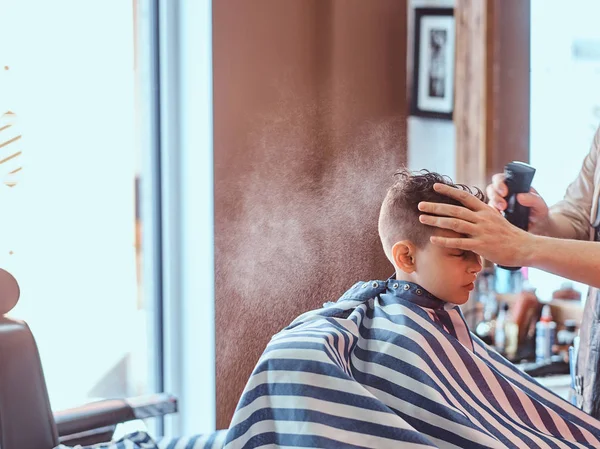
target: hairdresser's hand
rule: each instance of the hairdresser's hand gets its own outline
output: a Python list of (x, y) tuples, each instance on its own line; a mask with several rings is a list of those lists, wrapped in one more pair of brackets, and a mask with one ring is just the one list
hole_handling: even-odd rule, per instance
[[(530, 208), (529, 223), (529, 232), (540, 235), (548, 235), (551, 226), (549, 216), (548, 206), (543, 199), (534, 188), (531, 188), (529, 193), (517, 194), (517, 201), (522, 205)], [(505, 176), (502, 172), (492, 176), (492, 183), (487, 186), (486, 192), (489, 200), (488, 204), (500, 211), (504, 211), (508, 205), (504, 198), (508, 193), (508, 189), (505, 183)]]
[(528, 256), (535, 237), (511, 224), (497, 211), (466, 191), (442, 184), (435, 184), (434, 189), (438, 192), (463, 203), (464, 207), (439, 203), (423, 202), (419, 203), (419, 210), (425, 213), (419, 218), (422, 223), (435, 227), (452, 230), (461, 235), (454, 238), (431, 236), (431, 242), (440, 246), (475, 252), (484, 258), (500, 265), (509, 266), (526, 266)]

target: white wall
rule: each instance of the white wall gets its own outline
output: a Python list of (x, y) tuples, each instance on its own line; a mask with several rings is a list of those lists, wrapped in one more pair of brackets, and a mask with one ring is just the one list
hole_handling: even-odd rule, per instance
[(408, 165), (409, 169), (414, 170), (426, 169), (450, 176), (454, 179), (456, 172), (455, 153), (455, 124), (451, 121), (437, 120), (418, 117), (409, 117), (407, 126), (408, 132)]
[[(455, 161), (456, 157), (455, 142), (455, 124), (451, 121), (424, 118), (411, 116), (408, 120), (407, 128), (408, 138), (408, 168), (412, 170), (428, 169), (454, 178), (456, 173)], [(409, 90), (412, 83), (414, 19), (414, 9), (421, 7), (455, 7), (455, 0), (409, 0), (408, 31), (408, 57), (407, 64), (408, 70)]]

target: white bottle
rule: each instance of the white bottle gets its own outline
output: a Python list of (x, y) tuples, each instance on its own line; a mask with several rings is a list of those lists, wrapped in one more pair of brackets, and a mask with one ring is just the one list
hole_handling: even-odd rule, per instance
[(506, 347), (506, 330), (507, 314), (509, 306), (505, 302), (501, 306), (497, 316), (495, 326), (494, 341), (494, 345), (496, 349), (499, 353), (504, 354)]
[(556, 325), (552, 318), (550, 306), (547, 304), (543, 306), (541, 318), (536, 325), (536, 362), (542, 362), (550, 360), (552, 356), (552, 348), (554, 344)]

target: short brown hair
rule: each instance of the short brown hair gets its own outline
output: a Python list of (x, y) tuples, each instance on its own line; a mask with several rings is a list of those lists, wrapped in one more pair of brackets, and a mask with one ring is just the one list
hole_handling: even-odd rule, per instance
[(412, 172), (404, 168), (397, 171), (394, 176), (396, 180), (388, 190), (381, 207), (379, 219), (379, 234), (386, 255), (391, 258), (391, 248), (397, 242), (403, 240), (410, 240), (416, 247), (421, 247), (427, 244), (434, 228), (420, 222), (418, 217), (421, 213), (418, 209), (418, 204), (423, 201), (459, 205), (463, 205), (457, 201), (436, 192), (433, 188), (435, 183), (440, 183), (469, 192), (484, 202), (486, 197), (479, 188), (471, 188), (462, 184), (454, 184), (451, 178), (426, 170), (422, 170), (418, 172)]

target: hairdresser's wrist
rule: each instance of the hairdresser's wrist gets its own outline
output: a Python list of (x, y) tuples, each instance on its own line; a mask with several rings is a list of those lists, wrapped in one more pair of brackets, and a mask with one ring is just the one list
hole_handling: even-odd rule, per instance
[(554, 221), (551, 216), (547, 216), (535, 223), (530, 222), (528, 232), (540, 236), (553, 236), (557, 231), (557, 227)]
[(531, 238), (524, 249), (523, 266), (526, 266), (546, 270), (547, 268), (555, 265), (565, 263), (562, 259), (561, 243), (570, 241), (564, 239), (552, 237), (531, 235)]
[(518, 262), (514, 265), (529, 267), (534, 265), (536, 261), (540, 256), (540, 244), (546, 237), (534, 234), (528, 232), (524, 232), (521, 240), (517, 246), (516, 251)]

